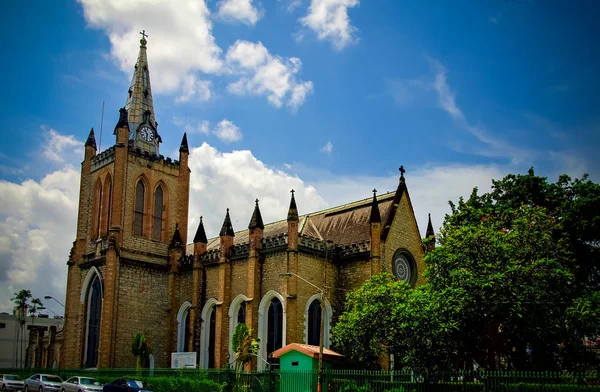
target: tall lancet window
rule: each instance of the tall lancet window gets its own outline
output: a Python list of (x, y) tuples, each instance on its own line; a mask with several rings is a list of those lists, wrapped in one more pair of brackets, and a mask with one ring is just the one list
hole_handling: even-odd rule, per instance
[(98, 362), (98, 350), (100, 331), (100, 327), (102, 304), (102, 289), (101, 282), (98, 275), (96, 275), (93, 280), (88, 291), (87, 306), (86, 331), (85, 360), (84, 367), (96, 367)]
[(100, 234), (100, 229), (102, 213), (102, 184), (99, 178), (94, 188), (93, 201), (92, 227), (91, 234), (91, 239), (96, 239)]
[(152, 239), (160, 241), (162, 238), (163, 209), (163, 191), (160, 185), (155, 189), (154, 200), (153, 227)]
[(215, 368), (215, 354), (216, 332), (216, 308), (217, 307), (213, 306), (210, 314), (209, 321), (209, 334), (208, 357), (208, 368)]
[(311, 304), (308, 311), (308, 344), (317, 346), (320, 345), (320, 335), (321, 313), (321, 306), (320, 301), (316, 298)]
[(268, 322), (267, 345), (267, 355), (270, 355), (274, 351), (282, 347), (283, 329), (283, 307), (281, 301), (277, 298), (273, 298), (270, 304), (268, 312)]
[(135, 202), (134, 219), (134, 235), (143, 235), (143, 227), (144, 205), (144, 198), (145, 188), (143, 182), (139, 180), (136, 186)]

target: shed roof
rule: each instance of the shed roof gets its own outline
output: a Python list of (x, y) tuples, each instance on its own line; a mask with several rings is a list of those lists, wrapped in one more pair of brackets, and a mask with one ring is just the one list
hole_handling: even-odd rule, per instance
[[(315, 358), (319, 358), (319, 346), (308, 345), (304, 344), (295, 343), (291, 343), (273, 352), (272, 355), (274, 358), (278, 358), (283, 355), (293, 350), (304, 354), (310, 357)], [(327, 360), (339, 360), (345, 356), (332, 350), (323, 347), (323, 358)]]

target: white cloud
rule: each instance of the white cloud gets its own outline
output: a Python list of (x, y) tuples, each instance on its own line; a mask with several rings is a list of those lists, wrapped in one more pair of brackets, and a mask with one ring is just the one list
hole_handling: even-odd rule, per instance
[(311, 81), (304, 82), (297, 79), (296, 74), (301, 70), (302, 64), (300, 59), (293, 57), (285, 59), (279, 56), (271, 55), (261, 42), (253, 43), (248, 41), (238, 40), (227, 50), (226, 60), (233, 73), (242, 77), (228, 86), (228, 90), (232, 93), (240, 95), (266, 95), (268, 100), (276, 107), (280, 107), (284, 104), (294, 110), (303, 104), (305, 99), (313, 90), (313, 85)]
[[(440, 108), (447, 112), (450, 116), (461, 128), (469, 133), (476, 138), (479, 144), (472, 148), (468, 148), (468, 152), (487, 157), (508, 158), (515, 164), (526, 162), (531, 163), (537, 157), (537, 153), (530, 149), (519, 147), (492, 135), (485, 129), (480, 126), (474, 126), (469, 123), (465, 115), (456, 102), (455, 95), (451, 89), (447, 81), (447, 73), (446, 69), (437, 59), (427, 58), (435, 74), (432, 86), (437, 95)], [(460, 151), (462, 147), (455, 145), (454, 148)]]
[(44, 141), (43, 157), (56, 164), (66, 163), (70, 163), (74, 153), (83, 156), (83, 143), (71, 135), (63, 135), (52, 129), (50, 129), (46, 126), (40, 126), (44, 134), (45, 143)]
[(302, 0), (278, 0), (278, 1), (286, 3), (286, 7), (287, 11), (291, 13), (292, 12), (296, 9), (300, 7), (302, 4)]
[(188, 238), (193, 238), (198, 222), (198, 217), (203, 214), (205, 227), (209, 237), (218, 235), (225, 215), (225, 209), (229, 207), (234, 230), (242, 230), (247, 228), (253, 211), (255, 198), (259, 198), (261, 211), (265, 223), (285, 219), (290, 202), (290, 190), (294, 188), (300, 214), (318, 210), (328, 206), (327, 202), (316, 192), (315, 188), (307, 184), (301, 179), (286, 172), (269, 167), (253, 155), (251, 151), (245, 150), (229, 152), (221, 152), (204, 142), (200, 147), (194, 148), (190, 152), (191, 185), (190, 202), (190, 221), (188, 231)]
[[(154, 93), (174, 94), (176, 103), (201, 102), (209, 100), (212, 96), (210, 77), (237, 78), (229, 84), (227, 89), (234, 94), (264, 96), (276, 107), (284, 105), (296, 110), (313, 90), (313, 82), (296, 80), (296, 75), (301, 69), (301, 60), (293, 57), (285, 58), (272, 54), (259, 42), (238, 41), (229, 49), (227, 63), (222, 56), (222, 49), (216, 44), (212, 28), (211, 15), (205, 0), (190, 1), (176, 0), (166, 2), (142, 0), (77, 0), (83, 5), (84, 15), (88, 25), (105, 31), (111, 43), (111, 57), (115, 59), (124, 73), (131, 76), (137, 57), (140, 36), (139, 31), (148, 27), (148, 59)], [(218, 4), (221, 15), (236, 15), (242, 20), (255, 23), (260, 16), (250, 0), (223, 0)], [(247, 60), (242, 52), (232, 53), (244, 49), (242, 43), (247, 45), (245, 54), (252, 57)]]
[[(43, 176), (39, 182), (31, 179), (18, 183), (0, 180), (0, 311), (10, 311), (13, 305), (10, 300), (14, 293), (22, 289), (31, 289), (34, 297), (42, 298), (48, 294), (63, 302), (65, 296), (66, 276), (66, 263), (75, 233), (80, 174), (71, 162), (81, 161), (83, 143), (70, 135), (63, 135), (50, 128), (44, 144), (42, 168), (48, 168), (60, 164), (62, 168)], [(62, 314), (62, 309), (48, 305), (53, 311)]]
[(216, 126), (214, 130), (214, 134), (221, 140), (226, 143), (236, 142), (242, 139), (242, 134), (240, 128), (231, 121), (226, 119), (222, 119)]
[(83, 6), (85, 19), (90, 26), (103, 29), (108, 35), (111, 45), (111, 54), (118, 62), (122, 71), (131, 76), (136, 61), (140, 37), (139, 30), (148, 29), (148, 54), (153, 90), (158, 93), (172, 93), (189, 85), (190, 77), (195, 77), (196, 72), (211, 74), (219, 73), (222, 69), (221, 50), (215, 42), (212, 32), (212, 24), (209, 11), (204, 0), (190, 1), (183, 0), (161, 1), (131, 0), (126, 1), (116, 0), (78, 0)]
[(348, 14), (348, 9), (359, 5), (359, 0), (312, 0), (307, 15), (299, 19), (300, 23), (304, 26), (314, 31), (317, 35), (318, 39), (331, 41), (334, 46), (337, 50), (341, 50), (350, 44), (357, 42), (356, 31), (356, 27), (352, 26)]
[(209, 122), (205, 120), (201, 121), (194, 120), (190, 118), (186, 118), (178, 116), (173, 116), (173, 124), (179, 127), (183, 127), (184, 131), (189, 134), (197, 134), (199, 133), (207, 135), (209, 134)]
[(251, 0), (219, 0), (218, 7), (217, 16), (224, 20), (233, 21), (238, 21), (252, 26), (256, 24), (260, 17), (258, 10), (253, 5)]
[(211, 81), (203, 80), (198, 80), (196, 76), (191, 74), (184, 77), (183, 81), (181, 86), (182, 94), (178, 96), (175, 100), (176, 103), (186, 103), (195, 100), (201, 102), (208, 101), (211, 97), (211, 92), (210, 88), (211, 84)]
[(321, 152), (329, 154), (331, 154), (333, 150), (333, 145), (330, 140), (321, 148)]

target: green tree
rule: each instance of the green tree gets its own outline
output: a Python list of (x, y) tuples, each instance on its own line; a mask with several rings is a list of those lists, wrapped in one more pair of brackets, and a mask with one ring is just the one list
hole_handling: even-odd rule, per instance
[(19, 327), (16, 338), (17, 340), (16, 349), (17, 347), (17, 366), (20, 367), (24, 365), (23, 360), (23, 347), (24, 327), (26, 322), (26, 318), (27, 312), (29, 305), (29, 301), (32, 297), (31, 290), (21, 289), (19, 292), (15, 293), (13, 298), (10, 299), (15, 303), (14, 311)]
[(474, 364), (489, 369), (574, 369), (589, 366), (591, 359), (582, 344), (584, 338), (600, 334), (600, 304), (598, 258), (600, 247), (600, 186), (588, 180), (587, 176), (574, 180), (562, 175), (554, 185), (535, 175), (532, 168), (527, 175), (510, 175), (494, 183), (491, 193), (479, 195), (476, 188), (467, 200), (461, 198), (457, 205), (450, 203), (453, 214), (447, 215), (438, 239), (438, 246), (426, 255), (428, 283), (411, 291), (388, 275), (375, 276), (358, 290), (348, 295), (346, 307), (333, 331), (335, 345), (350, 358), (364, 363), (368, 358), (373, 365), (375, 357), (385, 352), (394, 353), (398, 366), (422, 370), (453, 368), (471, 368)]
[(232, 338), (232, 348), (235, 353), (236, 369), (237, 372), (243, 370), (244, 365), (252, 360), (252, 357), (258, 353), (259, 349), (260, 340), (253, 337), (253, 330), (249, 328), (245, 323), (239, 323), (235, 329)]
[(132, 345), (132, 353), (136, 360), (136, 368), (139, 370), (147, 366), (149, 358), (152, 353), (152, 346), (143, 333), (137, 333), (134, 337)]

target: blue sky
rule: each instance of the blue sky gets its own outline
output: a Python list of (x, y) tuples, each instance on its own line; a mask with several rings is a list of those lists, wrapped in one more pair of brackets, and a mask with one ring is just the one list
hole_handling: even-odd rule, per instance
[(38, 252), (28, 256), (30, 269), (46, 262), (58, 296), (64, 295), (64, 266), (74, 231), (81, 146), (91, 127), (100, 130), (102, 102), (105, 106), (102, 150), (113, 142), (112, 130), (125, 99), (139, 45), (139, 29), (148, 32), (148, 53), (157, 122), (164, 142), (160, 152), (175, 157), (183, 132), (187, 130), (192, 151), (193, 193), (190, 200), (190, 231), (199, 214), (208, 215), (209, 235), (217, 230), (226, 206), (231, 207), (236, 229), (245, 227), (256, 196), (268, 221), (282, 218), (291, 186), (299, 188), (299, 207), (305, 212), (368, 196), (375, 185), (381, 192), (396, 188), (399, 165), (404, 165), (419, 225), (423, 233), (429, 211), (437, 228), (441, 225), (448, 201), (468, 194), (473, 185), (489, 190), (490, 180), (534, 166), (537, 172), (555, 178), (560, 172), (578, 176), (588, 171), (597, 182), (600, 177), (600, 162), (595, 151), (600, 144), (600, 118), (598, 106), (600, 51), (599, 3), (585, 0), (574, 5), (563, 1), (434, 2), (383, 0), (199, 0), (194, 8), (178, 2), (58, 1), (33, 3), (9, 2), (3, 6), (0, 47), (5, 59), (1, 64), (3, 103), (0, 107), (0, 187), (4, 206), (0, 211), (0, 236), (8, 240), (0, 248), (0, 282), (8, 282), (11, 290), (36, 279), (17, 261), (19, 252)]

